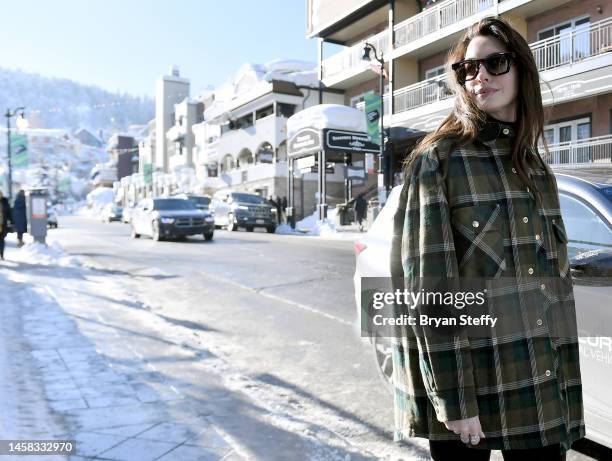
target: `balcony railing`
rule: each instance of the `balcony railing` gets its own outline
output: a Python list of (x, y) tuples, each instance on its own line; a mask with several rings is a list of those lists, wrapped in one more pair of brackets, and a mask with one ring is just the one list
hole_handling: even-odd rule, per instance
[(395, 113), (399, 113), (438, 101), (453, 97), (453, 94), (449, 87), (447, 75), (441, 75), (430, 79), (419, 82), (416, 84), (405, 87), (394, 92)]
[(439, 30), (493, 6), (496, 0), (449, 0), (449, 1), (438, 4), (398, 24), (394, 27), (395, 35), (395, 47), (398, 48)]
[(387, 56), (389, 52), (389, 32), (385, 30), (342, 51), (322, 61), (322, 75), (323, 79), (327, 78), (352, 70), (369, 67), (370, 63), (363, 60), (364, 48), (365, 42), (372, 43), (380, 56), (381, 51)]
[[(570, 33), (543, 40), (530, 44), (539, 71), (543, 71), (573, 63), (586, 58), (612, 51), (612, 18), (608, 18), (581, 29), (577, 29)], [(443, 75), (407, 86), (394, 92), (395, 113), (404, 112), (431, 103), (453, 97), (453, 95), (447, 82), (449, 75)]]
[(530, 45), (539, 71), (544, 71), (553, 68), (574, 63), (589, 57), (612, 51), (612, 17), (596, 22), (592, 23), (587, 27), (578, 27), (575, 29), (547, 39), (541, 40)]
[(603, 163), (612, 164), (612, 135), (603, 135), (605, 136), (594, 137), (576, 141), (554, 144), (548, 146), (550, 155), (547, 157), (542, 145), (540, 148), (540, 152), (547, 163), (554, 165), (559, 164), (590, 163)]

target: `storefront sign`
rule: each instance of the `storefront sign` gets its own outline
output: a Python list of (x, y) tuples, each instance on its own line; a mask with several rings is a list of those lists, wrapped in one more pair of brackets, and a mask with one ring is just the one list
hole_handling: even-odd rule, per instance
[(288, 157), (295, 157), (313, 153), (320, 151), (322, 147), (321, 144), (321, 137), (319, 131), (311, 128), (304, 128), (296, 133), (290, 140), (288, 144)]

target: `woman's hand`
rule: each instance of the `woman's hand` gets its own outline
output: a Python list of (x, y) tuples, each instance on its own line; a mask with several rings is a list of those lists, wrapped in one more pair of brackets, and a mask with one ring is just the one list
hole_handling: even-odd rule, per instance
[(459, 434), (462, 442), (468, 444), (477, 445), (481, 438), (485, 438), (479, 419), (479, 415), (471, 418), (459, 420), (445, 421), (444, 424), (448, 430), (452, 431), (456, 434)]

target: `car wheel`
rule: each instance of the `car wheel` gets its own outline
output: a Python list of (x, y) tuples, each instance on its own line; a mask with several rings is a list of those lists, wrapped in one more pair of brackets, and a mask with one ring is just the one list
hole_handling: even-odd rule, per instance
[(237, 225), (234, 219), (234, 218), (233, 214), (228, 214), (228, 219), (227, 230), (230, 231), (236, 231), (237, 229)]
[(392, 348), (390, 338), (381, 337), (378, 333), (375, 333), (372, 338), (372, 344), (374, 356), (376, 363), (376, 368), (380, 377), (384, 383), (384, 387), (393, 395), (393, 386), (392, 375), (393, 371), (392, 354)]
[(266, 228), (267, 232), (269, 233), (273, 233), (275, 232), (275, 228), (274, 226), (270, 226)]
[(211, 241), (213, 239), (214, 233), (215, 232), (212, 232), (208, 233), (204, 233), (203, 236), (206, 241)]
[(161, 238), (159, 230), (159, 225), (157, 221), (153, 221), (152, 226), (152, 239), (157, 242), (161, 240)]
[(140, 234), (136, 233), (134, 228), (132, 225), (131, 230), (131, 236), (133, 239), (137, 239), (140, 238)]

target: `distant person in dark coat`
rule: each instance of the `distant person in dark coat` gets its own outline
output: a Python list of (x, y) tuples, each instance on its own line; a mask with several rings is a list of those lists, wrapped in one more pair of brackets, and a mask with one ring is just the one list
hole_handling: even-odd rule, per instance
[(355, 218), (359, 225), (359, 230), (363, 232), (363, 222), (366, 216), (367, 210), (367, 203), (363, 196), (363, 194), (359, 194), (356, 198), (354, 204), (354, 208)]
[(23, 235), (27, 230), (26, 200), (24, 191), (20, 190), (17, 195), (14, 202), (12, 219), (17, 236), (18, 242), (18, 246), (23, 246)]
[(286, 217), (286, 211), (288, 202), (287, 201), (287, 197), (285, 196), (283, 196), (281, 203), (281, 207), (283, 216)]
[(278, 223), (279, 225), (282, 221), (282, 201), (279, 195), (276, 198), (276, 205), (277, 213)]
[(8, 225), (11, 214), (10, 205), (7, 199), (3, 195), (0, 190), (0, 259), (4, 260), (5, 239), (8, 233)]

